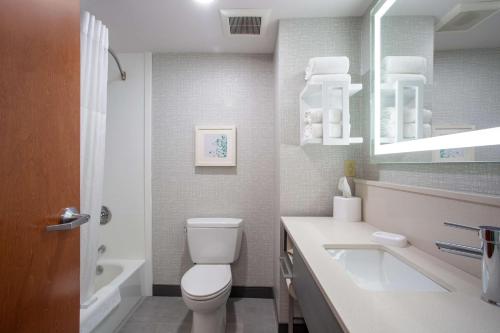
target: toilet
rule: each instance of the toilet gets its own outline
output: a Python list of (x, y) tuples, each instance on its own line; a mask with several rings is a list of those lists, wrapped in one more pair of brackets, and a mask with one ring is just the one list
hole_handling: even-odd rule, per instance
[(225, 333), (226, 319), (226, 305), (232, 286), (231, 264), (238, 259), (241, 245), (243, 220), (235, 218), (193, 218), (187, 220), (186, 225), (187, 239), (190, 256), (195, 265), (184, 274), (181, 280), (181, 288), (183, 300), (188, 308), (193, 311), (192, 333)]

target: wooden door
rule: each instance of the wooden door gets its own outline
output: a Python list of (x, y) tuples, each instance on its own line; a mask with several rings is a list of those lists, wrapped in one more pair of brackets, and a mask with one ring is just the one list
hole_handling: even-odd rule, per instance
[(58, 213), (62, 208), (70, 206), (79, 207), (79, 94), (80, 67), (79, 62), (79, 0), (1, 0), (0, 5), (0, 333), (32, 332), (69, 333), (79, 331), (79, 230), (47, 232), (45, 226), (58, 223)]

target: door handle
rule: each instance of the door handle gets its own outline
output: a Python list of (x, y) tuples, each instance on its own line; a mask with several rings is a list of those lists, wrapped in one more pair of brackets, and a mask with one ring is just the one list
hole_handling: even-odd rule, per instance
[(74, 207), (68, 207), (70, 208), (65, 208), (62, 212), (60, 216), (60, 223), (55, 225), (51, 225), (47, 226), (47, 231), (51, 232), (54, 231), (62, 231), (74, 229), (88, 222), (91, 216), (87, 214), (80, 214), (78, 210)]

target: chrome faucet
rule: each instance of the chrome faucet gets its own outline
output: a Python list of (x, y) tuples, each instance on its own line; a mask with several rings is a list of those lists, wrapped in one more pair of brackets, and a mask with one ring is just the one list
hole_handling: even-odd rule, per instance
[(481, 298), (487, 302), (495, 305), (500, 306), (500, 227), (488, 226), (472, 227), (453, 223), (445, 222), (445, 226), (453, 227), (478, 232), (481, 243), (481, 248), (462, 245), (453, 243), (449, 243), (438, 241), (435, 242), (439, 250), (450, 253), (483, 260), (482, 261), (482, 293)]

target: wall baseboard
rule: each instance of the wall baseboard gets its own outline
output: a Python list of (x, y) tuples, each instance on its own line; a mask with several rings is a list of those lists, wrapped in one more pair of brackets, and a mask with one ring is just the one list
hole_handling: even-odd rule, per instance
[[(293, 332), (296, 333), (307, 333), (309, 332), (305, 323), (294, 323), (293, 326)], [(279, 323), (278, 328), (278, 333), (287, 333), (288, 331), (288, 324), (286, 323)]]
[[(237, 298), (253, 298), (270, 299), (274, 299), (273, 287), (255, 287), (237, 286), (233, 286), (231, 290), (230, 297)], [(153, 296), (181, 297), (182, 295), (180, 285), (173, 285), (153, 284)]]

